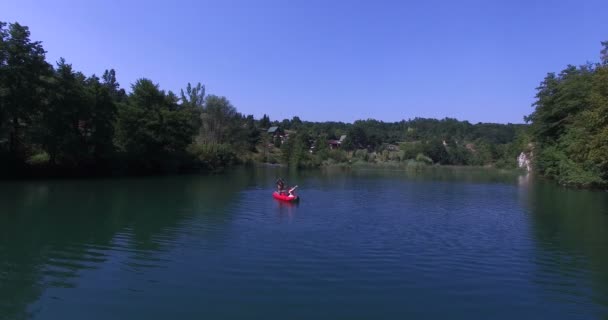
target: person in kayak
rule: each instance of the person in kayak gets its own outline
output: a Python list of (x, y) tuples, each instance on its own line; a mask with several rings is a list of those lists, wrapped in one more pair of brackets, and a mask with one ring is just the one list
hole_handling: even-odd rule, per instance
[(285, 187), (284, 181), (280, 178), (276, 181), (277, 187), (277, 192), (282, 195), (283, 194), (285, 194), (284, 185)]

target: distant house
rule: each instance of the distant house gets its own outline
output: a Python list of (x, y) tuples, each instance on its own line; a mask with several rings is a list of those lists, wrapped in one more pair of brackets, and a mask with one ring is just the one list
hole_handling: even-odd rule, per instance
[(281, 136), (283, 132), (283, 130), (278, 126), (271, 126), (267, 131), (267, 133), (273, 136)]
[(339, 140), (328, 140), (328, 145), (330, 149), (334, 149), (339, 148), (346, 138), (347, 137), (346, 135), (342, 135)]
[(328, 140), (328, 145), (330, 149), (334, 149), (339, 147), (340, 145), (340, 144), (339, 140)]
[(267, 131), (267, 133), (271, 138), (273, 142), (271, 143), (275, 146), (279, 146), (281, 145), (287, 140), (288, 136), (281, 127), (277, 126), (271, 126)]

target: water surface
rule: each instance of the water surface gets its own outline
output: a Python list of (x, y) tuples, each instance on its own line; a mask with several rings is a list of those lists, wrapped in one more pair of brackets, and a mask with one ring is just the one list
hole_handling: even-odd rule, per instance
[[(470, 169), (437, 169), (413, 172), (383, 170), (353, 171), (310, 171), (290, 174), (279, 169), (241, 169), (222, 175), (84, 180), (0, 182), (0, 319), (254, 319), (377, 319), (382, 318), (471, 319), (549, 318), (554, 319), (608, 319), (608, 193), (570, 190), (513, 173)], [(297, 205), (279, 203), (269, 196), (278, 175), (299, 186), (302, 201)]]

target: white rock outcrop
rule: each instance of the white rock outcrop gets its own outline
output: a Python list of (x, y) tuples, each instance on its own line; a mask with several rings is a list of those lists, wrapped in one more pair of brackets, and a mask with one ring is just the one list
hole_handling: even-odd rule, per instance
[(521, 168), (525, 168), (529, 173), (531, 170), (531, 163), (530, 156), (524, 152), (521, 152), (517, 159), (518, 161), (518, 167)]

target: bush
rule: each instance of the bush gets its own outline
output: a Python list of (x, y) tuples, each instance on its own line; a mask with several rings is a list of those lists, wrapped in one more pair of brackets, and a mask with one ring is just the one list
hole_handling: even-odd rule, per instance
[(391, 161), (395, 161), (399, 162), (403, 161), (404, 155), (403, 157), (404, 153), (403, 151), (400, 151), (396, 152), (390, 152), (389, 155), (389, 160)]
[(189, 147), (189, 153), (196, 157), (202, 167), (211, 171), (218, 171), (223, 169), (224, 167), (232, 165), (238, 162), (235, 154), (229, 145), (223, 144), (194, 144)]
[(365, 161), (368, 161), (369, 159), (369, 154), (367, 150), (365, 149), (359, 149), (354, 152), (354, 158)]
[(28, 159), (27, 162), (30, 165), (44, 165), (49, 163), (50, 157), (48, 153), (44, 152), (40, 152), (40, 153), (35, 154)]
[(535, 158), (535, 166), (538, 171), (548, 177), (556, 179), (560, 184), (565, 185), (588, 187), (592, 187), (605, 185), (606, 181), (602, 179), (599, 172), (584, 168), (576, 163), (571, 159), (561, 150), (555, 146), (545, 147)]
[(495, 164), (495, 167), (501, 169), (513, 169), (517, 167), (517, 162), (515, 158), (511, 160), (512, 159), (508, 159), (500, 158), (502, 159), (498, 159)]
[(428, 164), (433, 164), (433, 163), (432, 159), (425, 155), (421, 153), (418, 153), (415, 158), (416, 162)]
[(422, 143), (418, 142), (412, 142), (408, 143), (404, 143), (400, 145), (400, 146), (402, 150), (402, 159), (406, 160), (407, 159), (415, 159), (417, 155), (423, 151), (423, 147)]
[(345, 151), (337, 149), (333, 150), (330, 150), (328, 156), (328, 158), (333, 160), (336, 162), (346, 162), (347, 160), (347, 156)]

